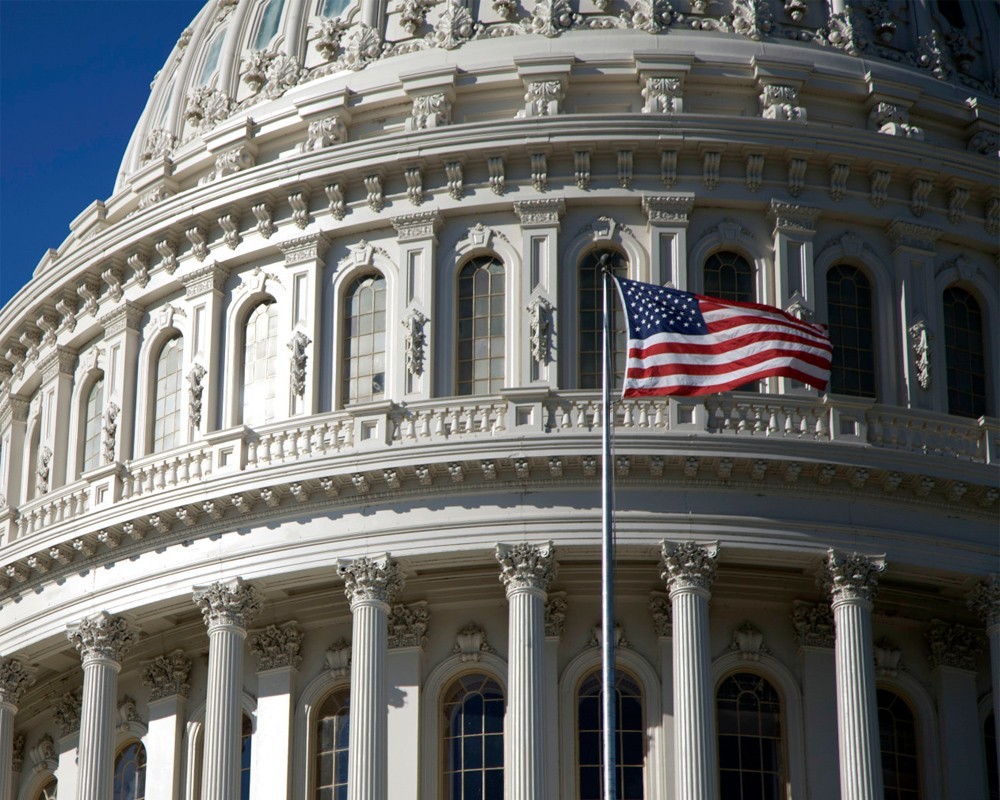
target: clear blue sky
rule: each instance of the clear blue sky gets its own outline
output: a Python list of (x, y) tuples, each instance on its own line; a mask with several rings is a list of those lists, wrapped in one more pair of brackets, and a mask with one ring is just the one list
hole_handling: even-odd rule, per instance
[(94, 200), (109, 197), (127, 142), (147, 100), (151, 79), (162, 66), (181, 33), (203, 5), (203, 0), (0, 0), (0, 307), (27, 282), (47, 247), (57, 248), (69, 233), (69, 223)]

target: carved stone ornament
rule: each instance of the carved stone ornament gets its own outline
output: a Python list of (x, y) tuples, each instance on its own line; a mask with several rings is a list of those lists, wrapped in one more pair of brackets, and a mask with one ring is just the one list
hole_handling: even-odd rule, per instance
[(345, 21), (339, 18), (323, 18), (320, 23), (320, 30), (314, 45), (316, 50), (325, 61), (332, 61), (337, 51), (340, 47), (343, 34), (348, 30), (349, 26)]
[(668, 596), (660, 592), (652, 592), (650, 595), (649, 606), (653, 619), (654, 629), (659, 637), (667, 638), (671, 638), (673, 633), (672, 620), (672, 605)]
[(408, 130), (424, 130), (449, 125), (451, 121), (452, 103), (445, 92), (438, 92), (413, 97), (410, 117), (406, 124)]
[(144, 142), (140, 160), (144, 164), (156, 158), (164, 156), (169, 156), (170, 152), (177, 146), (177, 138), (170, 131), (157, 127), (152, 130), (146, 137)]
[(78, 624), (69, 628), (66, 635), (80, 653), (84, 664), (94, 660), (108, 660), (120, 663), (126, 651), (138, 641), (139, 635), (124, 618), (112, 616), (106, 612), (101, 612), (96, 615), (85, 619)]
[(659, 114), (678, 113), (683, 110), (681, 80), (676, 77), (668, 77), (650, 76), (645, 78), (645, 84), (641, 93), (644, 100), (643, 113), (655, 113)]
[(62, 737), (80, 730), (82, 702), (82, 689), (79, 688), (65, 693), (56, 703), (53, 712), (53, 717)]
[(330, 646), (326, 651), (324, 657), (324, 668), (330, 672), (334, 677), (343, 677), (348, 675), (350, 671), (352, 648), (351, 644), (347, 640), (342, 638)]
[(825, 602), (816, 604), (801, 600), (794, 600), (793, 604), (792, 621), (797, 642), (800, 646), (819, 647), (832, 649), (835, 645), (835, 631), (833, 615), (831, 606)]
[(321, 149), (347, 140), (347, 133), (346, 126), (340, 114), (335, 114), (324, 118), (311, 121), (308, 126), (307, 137), (301, 148), (306, 152)]
[(770, 652), (764, 642), (764, 635), (751, 621), (746, 621), (734, 630), (730, 650), (736, 653), (741, 660), (754, 662), (759, 661), (761, 655)]
[(352, 607), (357, 603), (372, 601), (389, 605), (406, 583), (397, 562), (387, 553), (377, 559), (364, 556), (351, 560), (340, 560), (338, 564), (338, 573), (345, 583), (345, 593)]
[(204, 130), (209, 129), (230, 116), (234, 107), (233, 100), (223, 91), (209, 87), (199, 87), (188, 93), (185, 114), (186, 120), (197, 129)]
[(530, 117), (553, 116), (560, 114), (564, 93), (561, 81), (557, 80), (541, 80), (529, 82), (524, 96), (525, 104), (525, 116)]
[(188, 373), (187, 378), (189, 385), (189, 417), (191, 424), (195, 429), (199, 429), (202, 421), (202, 414), (203, 380), (207, 373), (205, 369), (202, 365), (196, 363)]
[(678, 590), (691, 589), (708, 590), (715, 579), (718, 550), (717, 542), (703, 545), (694, 542), (676, 543), (661, 541), (661, 578), (666, 583), (672, 594)]
[(351, 31), (344, 46), (343, 52), (338, 62), (339, 67), (357, 72), (381, 57), (384, 47), (381, 36), (377, 30), (365, 24), (361, 23)]
[(189, 681), (192, 661), (182, 650), (178, 649), (167, 655), (161, 655), (144, 665), (141, 675), (143, 686), (151, 690), (150, 695), (150, 702), (174, 696), (187, 697), (191, 689)]
[(53, 453), (48, 446), (43, 446), (38, 454), (36, 465), (37, 489), (39, 493), (47, 493), (49, 489), (50, 465)]
[(763, 37), (771, 32), (774, 26), (773, 14), (771, 9), (769, 0), (734, 0), (732, 13), (725, 18), (733, 32), (759, 42)]
[(257, 660), (258, 672), (282, 668), (297, 668), (302, 660), (300, 653), (303, 636), (295, 620), (279, 625), (273, 624), (251, 634), (248, 640), (249, 646)]
[[(625, 633), (622, 625), (615, 623), (613, 631), (615, 649), (622, 648), (630, 649), (633, 645)], [(599, 624), (592, 627), (591, 631), (591, 635), (587, 643), (589, 647), (603, 647), (603, 627)]]
[(20, 659), (13, 657), (0, 659), (0, 704), (9, 704), (16, 707), (24, 693), (35, 683), (36, 678), (35, 671), (29, 667)]
[(445, 0), (445, 7), (438, 17), (433, 32), (428, 36), (428, 41), (436, 47), (449, 50), (456, 48), (473, 37), (476, 33), (479, 26), (474, 21), (471, 14), (462, 0)]
[(459, 631), (456, 637), (456, 643), (451, 653), (459, 655), (462, 662), (467, 663), (480, 661), (482, 653), (496, 653), (495, 649), (488, 643), (485, 630), (473, 621)]
[(931, 621), (926, 636), (930, 652), (931, 667), (945, 666), (972, 671), (976, 670), (976, 658), (983, 649), (984, 640), (978, 631), (971, 630), (962, 625), (947, 623), (936, 619)]
[(102, 439), (103, 457), (105, 463), (112, 463), (115, 459), (117, 435), (117, 430), (118, 426), (117, 421), (120, 411), (119, 406), (111, 400), (106, 407), (103, 415), (102, 432)]
[(124, 695), (122, 700), (117, 709), (117, 723), (116, 727), (118, 731), (123, 732), (128, 731), (136, 726), (141, 726), (140, 729), (145, 728), (145, 724), (139, 715), (135, 700), (128, 695)]
[(229, 581), (219, 582), (203, 587), (196, 587), (193, 593), (193, 602), (201, 608), (205, 625), (210, 629), (226, 625), (246, 628), (255, 617), (259, 614), (263, 607), (259, 592), (254, 585), (245, 582), (238, 577)]
[(886, 637), (881, 637), (874, 645), (874, 654), (876, 675), (882, 677), (896, 677), (903, 667), (901, 661), (902, 651), (898, 646)]
[(834, 606), (842, 602), (874, 602), (877, 592), (878, 575), (886, 569), (885, 557), (871, 557), (857, 553), (845, 553), (830, 549), (823, 567), (818, 576), (817, 582), (820, 587), (830, 593)]
[(428, 10), (437, 0), (402, 0), (398, 6), (399, 20), (401, 27), (405, 30), (412, 36), (425, 24)]
[(495, 556), (501, 567), (500, 580), (505, 585), (508, 595), (518, 590), (536, 590), (544, 592), (557, 573), (554, 544), (550, 541), (543, 545), (538, 546), (527, 543), (519, 543), (514, 545), (500, 544), (496, 545)]
[(411, 309), (401, 323), (406, 330), (404, 343), (405, 347), (405, 360), (407, 372), (414, 377), (422, 375), (424, 371), (424, 359), (426, 343), (425, 326), (429, 320), (419, 309)]
[(795, 86), (785, 85), (773, 85), (764, 85), (760, 99), (762, 111), (761, 116), (766, 119), (802, 122), (806, 121), (806, 110), (798, 104), (798, 90)]
[(426, 642), (426, 635), (430, 614), (425, 600), (406, 605), (402, 604), (393, 604), (390, 609), (388, 619), (388, 648), (423, 647)]
[(537, 0), (530, 18), (521, 22), (527, 33), (536, 33), (551, 38), (560, 35), (562, 31), (570, 28), (582, 19), (580, 15), (573, 12), (569, 0)]
[(553, 307), (546, 299), (536, 296), (529, 303), (527, 307), (529, 314), (529, 344), (532, 358), (540, 365), (544, 365), (549, 362), (550, 350), (550, 323)]
[(921, 388), (928, 389), (931, 384), (930, 359), (930, 341), (931, 335), (924, 319), (918, 319), (908, 328), (908, 332), (917, 375), (918, 382)]
[[(12, 772), (20, 774), (23, 770), (23, 766), (25, 753), (26, 739), (24, 733), (15, 735), (12, 744), (11, 762)], [(42, 738), (47, 738), (54, 755), (54, 743), (49, 735)], [(54, 761), (51, 770), (57, 766), (57, 761)]]
[(566, 592), (554, 592), (548, 594), (544, 608), (545, 622), (545, 636), (551, 638), (560, 638), (563, 632), (567, 607)]
[(306, 373), (308, 358), (306, 350), (311, 342), (310, 338), (298, 330), (292, 337), (287, 346), (291, 352), (290, 367), (290, 383), (293, 394), (299, 397), (304, 397), (306, 384)]
[(1000, 574), (993, 574), (976, 586), (967, 597), (967, 606), (978, 615), (986, 625), (988, 630), (1000, 624)]

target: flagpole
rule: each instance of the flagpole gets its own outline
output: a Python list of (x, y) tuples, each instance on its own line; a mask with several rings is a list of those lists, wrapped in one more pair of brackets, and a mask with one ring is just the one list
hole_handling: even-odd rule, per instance
[(616, 715), (615, 690), (615, 649), (613, 587), (612, 508), (613, 471), (611, 440), (613, 417), (611, 398), (612, 368), (612, 275), (606, 254), (600, 258), (603, 280), (603, 359), (602, 382), (602, 626), (603, 728), (603, 766), (604, 800), (616, 800), (616, 764), (615, 719)]

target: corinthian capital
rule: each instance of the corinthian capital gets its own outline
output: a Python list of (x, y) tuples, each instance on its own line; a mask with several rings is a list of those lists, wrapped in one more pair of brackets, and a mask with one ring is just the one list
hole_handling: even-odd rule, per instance
[(671, 593), (685, 589), (699, 589), (707, 591), (715, 580), (718, 551), (717, 543), (701, 545), (695, 542), (686, 542), (678, 544), (661, 541), (661, 578)]
[(154, 701), (174, 696), (187, 697), (190, 690), (189, 676), (192, 664), (191, 660), (182, 650), (178, 649), (167, 655), (161, 655), (144, 666), (142, 673), (142, 685), (151, 690), (150, 700)]
[(124, 618), (111, 616), (106, 611), (85, 619), (75, 626), (71, 626), (66, 635), (79, 651), (84, 665), (89, 661), (102, 659), (121, 663), (125, 653), (139, 639), (138, 632), (131, 628)]
[(868, 603), (873, 602), (877, 594), (878, 574), (885, 570), (886, 562), (883, 556), (872, 557), (857, 553), (844, 553), (830, 549), (827, 554), (827, 558), (817, 580), (819, 586), (829, 593), (834, 606), (843, 602), (860, 601)]
[(16, 707), (24, 693), (36, 680), (35, 672), (19, 659), (12, 657), (10, 658), (0, 658), (0, 704), (6, 703)]
[(379, 558), (371, 558), (363, 556), (353, 560), (340, 560), (338, 567), (338, 573), (345, 583), (345, 593), (352, 608), (358, 603), (365, 601), (374, 601), (390, 605), (399, 591), (403, 588), (405, 581), (397, 563), (387, 553)]
[(302, 660), (300, 652), (303, 635), (294, 620), (281, 625), (270, 625), (266, 628), (251, 635), (249, 645), (258, 662), (258, 671), (282, 668), (297, 668)]
[(968, 596), (967, 601), (968, 607), (979, 615), (989, 629), (1000, 624), (1000, 574), (992, 574), (985, 580), (978, 584)]
[(255, 586), (244, 582), (241, 577), (225, 582), (216, 582), (206, 587), (194, 587), (193, 600), (201, 609), (204, 621), (209, 630), (222, 625), (230, 625), (246, 628), (262, 609), (262, 604), (259, 593)]
[(500, 579), (504, 584), (508, 594), (521, 589), (534, 589), (545, 591), (557, 572), (554, 544), (550, 541), (540, 547), (526, 543), (512, 545), (500, 544), (496, 546), (495, 556), (500, 565)]

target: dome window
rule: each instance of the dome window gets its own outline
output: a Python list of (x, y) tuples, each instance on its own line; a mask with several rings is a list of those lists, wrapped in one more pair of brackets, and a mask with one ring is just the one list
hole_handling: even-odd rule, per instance
[(264, 50), (277, 33), (284, 5), (284, 0), (269, 0), (263, 12), (253, 45), (254, 50)]
[(225, 36), (225, 31), (221, 30), (215, 35), (208, 46), (204, 63), (198, 78), (198, 86), (205, 86), (209, 81), (216, 70)]
[(324, 0), (322, 5), (321, 16), (328, 18), (333, 18), (341, 16), (350, 3), (349, 0)]

